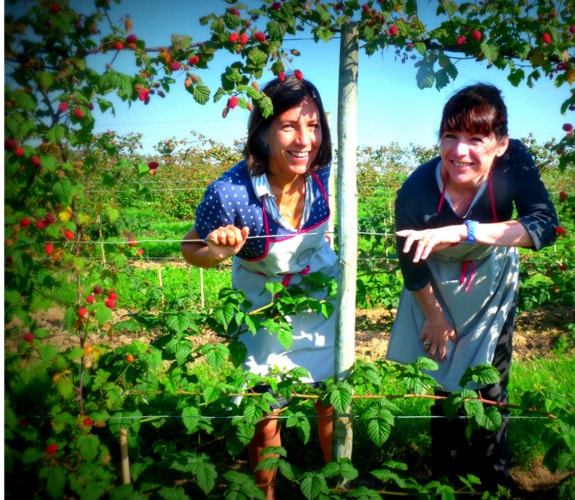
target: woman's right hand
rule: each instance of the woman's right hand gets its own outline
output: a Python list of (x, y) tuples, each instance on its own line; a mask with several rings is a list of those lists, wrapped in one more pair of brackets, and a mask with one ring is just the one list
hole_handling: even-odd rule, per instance
[(221, 261), (238, 253), (244, 245), (249, 234), (249, 230), (248, 227), (239, 228), (232, 225), (227, 225), (218, 228), (213, 231), (205, 238), (205, 242), (208, 247), (211, 254), (216, 260)]

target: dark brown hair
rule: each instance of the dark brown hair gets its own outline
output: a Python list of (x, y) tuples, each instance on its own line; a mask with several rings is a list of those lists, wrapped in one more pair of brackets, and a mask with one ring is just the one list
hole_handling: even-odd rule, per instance
[(276, 117), (286, 111), (300, 104), (305, 100), (311, 100), (317, 107), (319, 114), (320, 126), (322, 134), (322, 140), (318, 153), (309, 171), (313, 171), (327, 166), (332, 161), (332, 146), (329, 126), (319, 92), (313, 84), (292, 74), (286, 76), (284, 81), (277, 78), (268, 83), (262, 88), (262, 92), (270, 99), (273, 106), (273, 114), (264, 118), (261, 107), (256, 105), (250, 115), (248, 126), (248, 134), (246, 144), (244, 148), (244, 156), (248, 163), (248, 167), (252, 176), (260, 176), (268, 170), (269, 151), (265, 138), (271, 124)]
[(499, 89), (490, 84), (479, 83), (462, 88), (449, 99), (444, 108), (439, 131), (439, 139), (445, 133), (451, 131), (463, 131), (473, 134), (489, 135), (493, 133), (499, 141), (508, 135), (507, 120), (507, 110)]

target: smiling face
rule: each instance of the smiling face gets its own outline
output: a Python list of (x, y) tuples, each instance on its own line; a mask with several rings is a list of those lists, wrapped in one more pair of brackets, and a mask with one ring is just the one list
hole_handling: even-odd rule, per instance
[(314, 161), (322, 142), (322, 133), (318, 108), (313, 101), (307, 99), (298, 105), (289, 109), (275, 117), (266, 135), (266, 141), (269, 146), (269, 157), (268, 170), (275, 176), (286, 181), (292, 180), (295, 176), (307, 173)]
[(442, 168), (448, 173), (450, 182), (457, 186), (474, 188), (484, 181), (496, 158), (500, 156), (506, 151), (509, 141), (508, 135), (498, 140), (493, 133), (486, 135), (462, 131), (446, 131), (442, 134), (440, 143), (441, 149)]

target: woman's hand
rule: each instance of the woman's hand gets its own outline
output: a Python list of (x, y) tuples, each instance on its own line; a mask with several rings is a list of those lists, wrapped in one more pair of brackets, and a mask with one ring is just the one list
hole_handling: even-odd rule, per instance
[(457, 336), (455, 331), (449, 322), (442, 315), (433, 319), (427, 318), (425, 319), (422, 332), (419, 338), (423, 344), (423, 349), (431, 359), (437, 358), (438, 362), (441, 363), (445, 360), (447, 352), (447, 345), (449, 341), (457, 342)]
[(211, 254), (216, 260), (221, 261), (238, 253), (244, 245), (249, 234), (248, 226), (241, 229), (232, 225), (225, 225), (213, 231), (206, 237), (205, 241)]
[(466, 238), (466, 225), (451, 225), (438, 228), (421, 230), (401, 230), (396, 233), (397, 236), (406, 238), (403, 249), (403, 253), (408, 253), (413, 244), (417, 244), (414, 255), (413, 262), (417, 262), (427, 259), (431, 252), (441, 250), (458, 243)]
[(425, 318), (419, 339), (423, 344), (423, 349), (431, 359), (437, 358), (440, 363), (445, 360), (447, 351), (447, 344), (450, 340), (457, 343), (457, 336), (456, 332), (450, 323), (446, 318), (445, 314), (435, 295), (431, 283), (428, 283), (425, 287), (414, 292), (414, 294), (421, 306)]

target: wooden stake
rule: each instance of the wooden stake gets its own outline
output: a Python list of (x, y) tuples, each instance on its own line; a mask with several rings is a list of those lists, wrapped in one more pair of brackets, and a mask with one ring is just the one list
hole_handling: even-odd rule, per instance
[(120, 428), (120, 438), (121, 456), (122, 478), (123, 484), (130, 484), (130, 469), (129, 460), (128, 449), (127, 428)]

